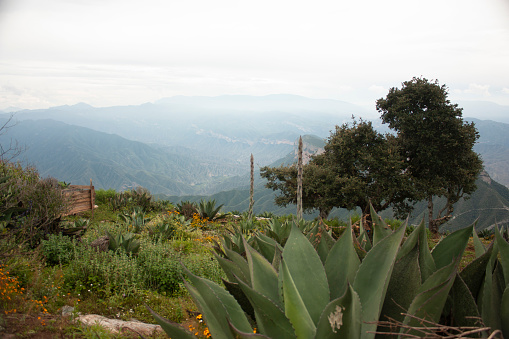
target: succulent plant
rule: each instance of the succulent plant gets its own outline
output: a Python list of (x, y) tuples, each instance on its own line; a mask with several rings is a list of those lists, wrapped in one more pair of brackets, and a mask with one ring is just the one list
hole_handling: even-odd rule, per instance
[[(225, 287), (196, 276), (186, 269), (186, 286), (203, 315), (214, 338), (374, 338), (377, 334), (382, 336), (390, 329), (383, 326), (382, 321), (389, 319), (400, 325), (397, 331), (401, 337), (423, 336), (423, 322), (437, 323), (443, 319), (453, 326), (475, 326), (472, 316), (481, 318), (484, 324), (509, 336), (509, 245), (496, 229), (494, 245), (486, 249), (474, 234), (477, 258), (459, 272), (459, 263), (475, 225), (457, 231), (445, 237), (430, 251), (428, 246), (424, 221), (405, 239), (406, 224), (393, 231), (373, 211), (372, 242), (362, 227), (358, 238), (354, 237), (351, 224), (336, 242), (320, 224), (305, 233), (294, 223), (283, 248), (278, 240), (259, 233), (247, 240), (239, 233), (235, 241), (227, 240), (222, 250), (215, 256), (226, 274)], [(157, 321), (171, 338), (193, 338), (192, 334), (178, 324), (172, 323), (153, 313)]]

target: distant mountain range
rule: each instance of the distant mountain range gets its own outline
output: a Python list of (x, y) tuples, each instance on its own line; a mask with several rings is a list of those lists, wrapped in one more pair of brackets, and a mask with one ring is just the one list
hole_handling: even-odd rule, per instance
[[(87, 184), (91, 178), (97, 188), (121, 190), (137, 186), (146, 187), (153, 193), (181, 199), (187, 197), (195, 199), (205, 196), (213, 196), (230, 209), (242, 211), (247, 209), (248, 199), (246, 192), (249, 182), (249, 157), (252, 152), (257, 167), (293, 163), (295, 155), (295, 142), (300, 135), (304, 136), (306, 148), (305, 152), (308, 156), (320, 149), (335, 126), (351, 120), (352, 115), (359, 117), (373, 116), (373, 113), (359, 106), (336, 100), (311, 99), (292, 95), (272, 95), (262, 97), (240, 96), (198, 97), (175, 97), (141, 105), (96, 108), (83, 103), (40, 110), (22, 110), (15, 113), (16, 125), (0, 136), (0, 142), (3, 146), (12, 139), (29, 148), (18, 159), (37, 167), (42, 176), (53, 176), (60, 180), (77, 184)], [(464, 112), (465, 120), (474, 121), (481, 136), (475, 150), (481, 154), (487, 172), (492, 179), (492, 184), (482, 181), (479, 191), (481, 201), (500, 201), (501, 210), (507, 205), (504, 199), (492, 198), (498, 194), (504, 198), (496, 182), (509, 187), (509, 124), (493, 121), (468, 118), (468, 113), (492, 108), (492, 116), (509, 117), (508, 107), (479, 103), (466, 103)], [(261, 177), (256, 177), (255, 211), (293, 212), (292, 208), (280, 209), (273, 206), (274, 193), (265, 189)], [(454, 218), (462, 222), (476, 213), (465, 211)], [(375, 119), (372, 124), (380, 131), (387, 132), (387, 126)], [(471, 210), (488, 207), (470, 206), (466, 201), (464, 207)], [(493, 187), (484, 189), (487, 184), (498, 187), (495, 195)], [(5, 121), (10, 114), (6, 112), (0, 116)]]

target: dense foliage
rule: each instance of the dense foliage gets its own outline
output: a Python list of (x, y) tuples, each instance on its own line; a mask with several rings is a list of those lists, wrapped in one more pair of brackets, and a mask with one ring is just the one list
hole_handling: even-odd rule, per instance
[[(461, 114), (462, 110), (447, 99), (447, 88), (426, 79), (415, 78), (403, 83), (402, 89), (392, 88), (386, 98), (377, 100), (377, 109), (381, 114), (382, 121), (395, 131), (396, 135), (380, 133), (374, 130), (371, 123), (363, 121), (337, 126), (327, 140), (323, 153), (314, 156), (304, 168), (303, 206), (307, 211), (318, 209), (322, 218), (326, 218), (333, 207), (352, 209), (359, 207), (369, 220), (369, 205), (371, 204), (380, 212), (391, 206), (397, 216), (401, 217), (408, 213), (416, 202), (426, 200), (428, 205), (428, 219), (430, 231), (438, 232), (438, 227), (452, 218), (455, 203), (473, 193), (476, 188), (475, 182), (482, 169), (482, 160), (472, 149), (479, 135), (473, 123), (464, 123)], [(280, 192), (274, 202), (280, 206), (296, 203), (296, 166), (262, 167), (261, 176), (267, 179), (266, 187)], [(435, 197), (445, 197), (445, 204), (437, 210), (434, 201)]]
[[(304, 166), (303, 181), (303, 205), (306, 210), (319, 209), (321, 218), (326, 219), (332, 208), (337, 207), (353, 209), (359, 206), (365, 215), (369, 215), (370, 202), (377, 210), (383, 210), (392, 206), (400, 217), (410, 210), (408, 199), (413, 193), (408, 176), (404, 171), (403, 162), (398, 145), (394, 137), (390, 135), (384, 135), (374, 130), (371, 122), (361, 121), (353, 121), (352, 125), (346, 124), (337, 127), (328, 139), (323, 153), (313, 156), (309, 163)], [(281, 206), (296, 202), (296, 182), (297, 168), (293, 166), (286, 167), (282, 166), (274, 168), (264, 166), (261, 170), (261, 176), (267, 179), (267, 187), (275, 190), (279, 190), (281, 194), (277, 196), (275, 202)]]
[[(411, 176), (412, 184), (416, 189), (417, 195), (413, 200), (424, 200), (428, 201), (429, 227), (432, 231), (437, 232), (440, 225), (451, 219), (454, 208), (453, 205), (463, 197), (474, 192), (476, 188), (475, 182), (482, 169), (482, 161), (477, 153), (473, 152), (473, 147), (479, 136), (474, 124), (464, 122), (462, 118), (462, 109), (448, 100), (447, 87), (435, 81), (429, 81), (423, 78), (413, 78), (412, 80), (404, 82), (401, 89), (391, 88), (386, 97), (377, 101), (377, 109), (381, 114), (382, 121), (397, 132), (397, 140), (403, 152), (406, 170)], [(436, 211), (433, 205), (433, 196), (446, 197), (446, 203)]]
[(37, 246), (47, 234), (56, 234), (61, 231), (60, 222), (60, 216), (67, 211), (68, 205), (62, 194), (62, 190), (56, 179), (51, 178), (41, 179), (36, 169), (30, 166), (24, 167), (18, 163), (0, 161), (0, 230), (3, 236), (12, 238), (14, 243), (26, 243), (33, 247)]

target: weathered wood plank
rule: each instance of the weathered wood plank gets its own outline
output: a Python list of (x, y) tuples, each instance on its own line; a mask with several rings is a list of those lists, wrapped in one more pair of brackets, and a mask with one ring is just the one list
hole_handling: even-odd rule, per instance
[(69, 212), (63, 215), (63, 216), (80, 213), (85, 211), (92, 210), (92, 217), (95, 205), (95, 189), (92, 183), (92, 180), (90, 180), (90, 185), (71, 185), (67, 188), (63, 190), (63, 195), (68, 198), (71, 206)]

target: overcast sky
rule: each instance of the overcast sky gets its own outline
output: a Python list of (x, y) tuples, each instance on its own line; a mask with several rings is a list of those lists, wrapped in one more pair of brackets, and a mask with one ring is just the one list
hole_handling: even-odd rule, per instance
[(206, 95), (238, 94), (259, 95), (285, 93), (301, 95), (313, 98), (327, 98), (374, 106), (376, 99), (385, 96), (390, 87), (400, 87), (402, 82), (417, 76), (438, 80), (449, 87), (451, 100), (486, 100), (509, 106), (509, 0), (361, 0), (357, 1), (333, 0), (141, 0), (0, 0), (0, 107), (40, 108), (85, 102), (97, 107), (142, 103), (177, 95)]

